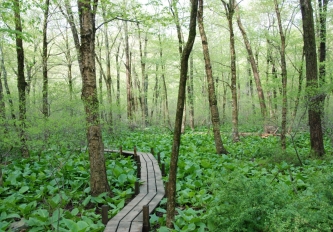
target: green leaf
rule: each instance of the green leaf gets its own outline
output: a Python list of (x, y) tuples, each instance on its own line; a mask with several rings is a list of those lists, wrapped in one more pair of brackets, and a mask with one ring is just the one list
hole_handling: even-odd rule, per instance
[(168, 228), (164, 226), (163, 226), (161, 227), (160, 227), (158, 231), (161, 232), (169, 232), (170, 231), (169, 228)]
[(77, 224), (78, 228), (80, 232), (82, 231), (82, 232), (86, 231), (86, 229), (90, 226), (84, 221), (78, 221)]
[(28, 186), (24, 186), (20, 188), (19, 193), (23, 194), (24, 193), (28, 191), (29, 189), (29, 187)]
[(71, 232), (74, 232), (79, 231), (79, 227), (78, 226), (73, 220), (68, 219), (64, 219), (61, 221), (64, 221), (65, 225), (69, 228)]
[(78, 208), (74, 208), (71, 212), (72, 215), (75, 216), (79, 213), (79, 209)]
[(86, 197), (82, 203), (83, 206), (85, 206), (89, 203), (91, 199), (91, 195), (87, 196), (89, 197)]
[(211, 164), (209, 160), (205, 159), (204, 158), (201, 162), (201, 166), (204, 168), (210, 168), (211, 166)]

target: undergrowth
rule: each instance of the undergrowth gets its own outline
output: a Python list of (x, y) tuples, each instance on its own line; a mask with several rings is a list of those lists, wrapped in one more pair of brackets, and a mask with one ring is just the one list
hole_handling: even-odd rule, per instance
[[(333, 227), (333, 190), (332, 161), (328, 155), (324, 160), (309, 156), (309, 134), (298, 134), (293, 143), (289, 138), (287, 150), (281, 151), (279, 137), (262, 138), (258, 136), (242, 137), (240, 143), (232, 143), (229, 135), (223, 135), (223, 141), (230, 155), (216, 155), (212, 131), (204, 129), (193, 131), (189, 131), (182, 135), (177, 176), (177, 208), (173, 231), (331, 231)], [(127, 200), (131, 197), (136, 179), (134, 162), (128, 158), (106, 154), (107, 172), (113, 195), (103, 194), (97, 197), (90, 196), (88, 155), (84, 152), (73, 151), (63, 147), (50, 145), (51, 149), (34, 152), (31, 159), (9, 159), (2, 163), (3, 171), (3, 184), (0, 188), (0, 230), (7, 230), (14, 221), (24, 220), (31, 231), (103, 231), (104, 227), (99, 214), (101, 204), (108, 204), (110, 208), (109, 217), (113, 216), (123, 208)], [(124, 150), (132, 150), (135, 145), (139, 151), (148, 152), (154, 147), (155, 155), (159, 153), (168, 173), (172, 139), (171, 131), (151, 128), (139, 131), (123, 131), (117, 134), (104, 134), (104, 143), (106, 148), (117, 149), (122, 146)], [(149, 218), (154, 231), (171, 231), (165, 227), (166, 199), (163, 199), (160, 205)], [(327, 154), (333, 153), (330, 141), (325, 140)], [(296, 149), (300, 157), (302, 165), (296, 155)], [(167, 175), (164, 180), (169, 180)]]

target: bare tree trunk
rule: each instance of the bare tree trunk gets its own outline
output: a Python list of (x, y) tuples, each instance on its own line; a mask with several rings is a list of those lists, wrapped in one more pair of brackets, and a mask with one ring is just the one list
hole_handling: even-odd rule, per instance
[(121, 43), (119, 43), (117, 50), (116, 56), (115, 57), (116, 61), (117, 83), (117, 87), (116, 102), (118, 114), (118, 118), (119, 120), (121, 119), (120, 104), (120, 61), (119, 63), (120, 49)]
[(159, 37), (160, 53), (160, 58), (162, 73), (161, 77), (162, 77), (163, 92), (164, 96), (164, 103), (163, 103), (165, 110), (164, 112), (167, 123), (167, 124), (171, 129), (171, 123), (169, 111), (168, 100), (168, 96), (166, 83), (165, 76), (165, 64), (163, 60), (163, 52), (161, 38), (159, 33)]
[(1, 121), (5, 119), (6, 115), (6, 109), (4, 99), (4, 93), (2, 81), (2, 71), (0, 68), (0, 117)]
[(281, 42), (280, 48), (281, 64), (281, 68), (282, 74), (281, 72), (282, 80), (282, 116), (281, 121), (282, 119), (281, 126), (281, 146), (284, 151), (286, 148), (286, 137), (287, 125), (286, 127), (287, 121), (287, 72), (286, 57), (285, 52), (286, 44), (284, 31), (283, 31), (281, 19), (279, 6), (278, 5), (277, 0), (274, 0), (275, 6), (276, 16), (277, 14), (278, 25)]
[(211, 116), (211, 120), (213, 127), (214, 138), (216, 150), (217, 155), (218, 154), (226, 154), (228, 153), (226, 149), (224, 148), (223, 143), (221, 138), (220, 127), (220, 120), (219, 113), (217, 105), (217, 100), (216, 98), (214, 82), (212, 70), (208, 45), (208, 41), (205, 33), (203, 21), (203, 0), (199, 0), (198, 19), (198, 24), (199, 30), (201, 37), (202, 42), (203, 52), (205, 63), (205, 69), (207, 78), (208, 88), (209, 101)]
[(232, 103), (232, 132), (233, 142), (239, 142), (238, 121), (238, 112), (237, 83), (236, 64), (235, 43), (234, 33), (233, 26), (233, 16), (235, 12), (235, 0), (230, 0), (228, 4), (223, 0), (221, 0), (224, 6), (227, 17), (230, 36), (230, 40), (231, 68), (231, 81)]
[(125, 21), (124, 24), (125, 42), (125, 53), (126, 61), (125, 65), (126, 69), (126, 80), (127, 98), (127, 118), (131, 124), (133, 119), (133, 115), (132, 108), (133, 108), (132, 103), (132, 93), (131, 88), (132, 84), (131, 77), (131, 69), (130, 58), (129, 45), (128, 28), (127, 21)]
[(140, 91), (141, 104), (142, 116), (142, 120), (144, 124), (145, 128), (148, 124), (148, 107), (147, 103), (148, 85), (148, 77), (146, 71), (147, 48), (147, 40), (148, 42), (147, 31), (145, 34), (144, 41), (144, 45), (142, 49), (141, 33), (141, 29), (138, 23), (137, 25), (138, 29), (139, 41), (140, 58), (141, 68), (141, 79), (142, 87)]
[(260, 77), (258, 69), (253, 53), (251, 45), (248, 39), (247, 34), (243, 26), (239, 15), (238, 14), (237, 19), (238, 26), (242, 34), (245, 46), (248, 53), (248, 56), (249, 62), (251, 65), (252, 70), (256, 86), (258, 95), (261, 112), (262, 117), (265, 123), (266, 113), (267, 109), (266, 106), (263, 89), (262, 88)]
[(2, 46), (0, 43), (0, 54), (1, 60), (0, 67), (1, 67), (0, 71), (2, 74), (2, 78), (4, 82), (4, 86), (8, 100), (10, 112), (11, 119), (16, 119), (16, 115), (15, 114), (13, 102), (11, 97), (11, 93), (8, 84), (7, 77), (7, 73), (4, 61), (4, 56), (2, 48)]
[(49, 117), (49, 112), (48, 93), (48, 64), (47, 66), (48, 58), (48, 50), (47, 31), (48, 24), (49, 8), (50, 2), (49, 0), (45, 0), (44, 12), (43, 31), (43, 45), (42, 54), (43, 74), (43, 82), (42, 97), (43, 101), (42, 111), (45, 118)]
[(80, 68), (82, 79), (82, 99), (84, 104), (86, 115), (88, 149), (90, 161), (90, 182), (91, 194), (94, 196), (101, 194), (101, 193), (110, 191), (110, 188), (107, 179), (104, 154), (104, 148), (102, 139), (102, 135), (99, 118), (99, 107), (96, 82), (95, 48), (95, 15), (97, 11), (98, 0), (92, 1), (78, 1), (78, 6), (80, 22), (80, 27), (81, 43), (80, 47), (81, 69)]
[(311, 3), (311, 0), (300, 0), (301, 9), (303, 25), (303, 37), (305, 50), (306, 66), (306, 75), (307, 81), (306, 85), (308, 105), (308, 117), (310, 129), (310, 136), (311, 150), (315, 155), (319, 156), (323, 156), (325, 153), (323, 139), (323, 135), (321, 121), (322, 111), (318, 107), (324, 99), (326, 97), (319, 93), (318, 79), (316, 45), (314, 25), (313, 15), (313, 11)]
[[(180, 57), (181, 59), (182, 54), (184, 41), (179, 20), (178, 10), (177, 6), (178, 0), (172, 0), (171, 4), (169, 4), (171, 9), (176, 27), (177, 31), (178, 43), (178, 48)], [(186, 122), (186, 92), (185, 94), (185, 99), (183, 115), (183, 119), (181, 129), (181, 133), (183, 133), (185, 132)]]
[(197, 13), (198, 1), (196, 0), (191, 0), (191, 11), (188, 40), (185, 47), (183, 53), (182, 51), (180, 78), (178, 96), (176, 115), (172, 150), (170, 162), (169, 178), (168, 191), (167, 212), (166, 221), (166, 225), (169, 229), (173, 227), (173, 222), (175, 214), (176, 198), (176, 185), (177, 167), (179, 151), (180, 144), (181, 138), (181, 128), (184, 106), (185, 100), (186, 86), (188, 67), (188, 60), (194, 44), (196, 33), (196, 17)]
[(20, 35), (22, 32), (22, 28), (20, 14), (20, 0), (14, 0), (14, 11), (15, 25), (15, 29), (17, 32), (15, 36), (16, 38), (17, 65), (18, 84), (17, 82), (19, 97), (19, 109), (20, 131), (21, 151), (22, 157), (29, 157), (29, 152), (28, 147), (26, 143), (27, 139), (26, 134), (26, 122), (25, 124), (26, 118), (26, 88), (27, 84), (25, 80), (24, 69), (24, 52), (22, 36)]
[(194, 88), (193, 79), (194, 79), (193, 74), (193, 68), (194, 70), (193, 63), (193, 56), (191, 53), (190, 60), (190, 73), (189, 77), (188, 92), (188, 97), (189, 115), (190, 127), (193, 131), (194, 129), (194, 96), (193, 92)]

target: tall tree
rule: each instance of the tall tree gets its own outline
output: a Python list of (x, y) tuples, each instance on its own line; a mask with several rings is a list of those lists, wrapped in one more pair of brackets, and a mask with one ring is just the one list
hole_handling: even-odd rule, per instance
[(279, 5), (277, 1), (278, 0), (274, 0), (275, 8), (276, 16), (277, 14), (278, 25), (281, 43), (280, 46), (281, 67), (282, 87), (282, 103), (281, 134), (281, 145), (282, 149), (286, 150), (286, 132), (287, 112), (287, 71), (286, 56), (285, 52), (286, 48), (286, 40), (284, 30), (283, 30), (281, 17)]
[(132, 122), (133, 118), (133, 114), (132, 110), (133, 108), (132, 93), (131, 88), (132, 90), (132, 84), (131, 69), (130, 54), (129, 43), (128, 28), (128, 24), (126, 20), (124, 23), (125, 45), (124, 43), (125, 49), (125, 55), (126, 61), (125, 65), (126, 69), (126, 80), (127, 100), (127, 118), (130, 123)]
[(141, 30), (140, 25), (138, 22), (137, 24), (138, 29), (139, 45), (140, 60), (141, 66), (141, 81), (142, 87), (140, 91), (140, 99), (142, 114), (142, 120), (145, 126), (149, 125), (148, 124), (148, 103), (147, 99), (148, 93), (148, 75), (146, 71), (147, 53), (147, 44), (148, 40), (147, 31), (145, 33), (144, 40), (144, 44), (142, 47)]
[(235, 0), (229, 0), (229, 2), (227, 2), (223, 0), (221, 0), (222, 3), (225, 9), (226, 14), (228, 22), (229, 33), (230, 37), (230, 61), (231, 77), (231, 81), (232, 103), (232, 137), (234, 142), (235, 142), (239, 141), (238, 122), (238, 107), (237, 88), (237, 84), (236, 63), (235, 42), (234, 32), (233, 25), (233, 17), (235, 12), (236, 4)]
[(24, 69), (24, 58), (23, 37), (21, 20), (20, 11), (20, 0), (13, 0), (14, 6), (15, 30), (16, 30), (15, 37), (16, 43), (17, 65), (17, 78), (18, 78), (17, 82), (19, 98), (19, 113), (20, 127), (19, 134), (20, 132), (21, 149), (21, 153), (23, 157), (29, 157), (29, 152), (27, 144), (26, 129), (26, 88), (27, 84), (25, 80)]
[(43, 37), (42, 60), (43, 68), (42, 66), (43, 72), (43, 80), (42, 97), (43, 99), (42, 110), (44, 117), (48, 117), (49, 115), (48, 93), (48, 68), (47, 64), (48, 60), (48, 49), (47, 32), (48, 26), (49, 8), (50, 2), (49, 0), (45, 0), (44, 11), (43, 30)]
[(252, 71), (256, 86), (259, 100), (259, 103), (261, 111), (261, 115), (263, 119), (264, 123), (265, 122), (267, 110), (266, 105), (264, 94), (261, 83), (261, 81), (258, 68), (255, 59), (251, 45), (244, 27), (241, 21), (240, 16), (241, 15), (237, 14), (237, 23), (242, 35), (246, 49), (247, 50), (249, 63), (251, 64)]
[(198, 5), (198, 0), (191, 0), (191, 9), (189, 31), (188, 39), (186, 44), (183, 50), (181, 58), (181, 65), (179, 86), (176, 113), (174, 132), (172, 151), (170, 161), (168, 192), (167, 210), (166, 225), (168, 228), (172, 228), (175, 214), (176, 196), (176, 185), (177, 167), (179, 151), (181, 139), (181, 126), (182, 122), (185, 99), (186, 85), (188, 69), (188, 62), (190, 54), (192, 50), (195, 39), (196, 33), (196, 20)]
[(224, 148), (223, 143), (221, 138), (220, 127), (220, 120), (219, 113), (217, 105), (217, 98), (216, 98), (214, 82), (210, 57), (208, 45), (208, 42), (204, 28), (203, 17), (203, 0), (199, 0), (198, 17), (198, 25), (201, 38), (202, 42), (203, 52), (205, 63), (205, 69), (207, 78), (209, 102), (211, 116), (211, 120), (213, 127), (213, 131), (215, 143), (216, 150), (217, 154), (227, 154), (227, 150)]
[(60, 4), (59, 6), (62, 12), (70, 26), (72, 33), (76, 50), (82, 81), (82, 93), (81, 98), (84, 104), (86, 119), (87, 140), (90, 164), (90, 186), (92, 195), (97, 195), (101, 193), (109, 191), (110, 189), (107, 179), (106, 172), (104, 152), (99, 116), (99, 106), (97, 93), (96, 78), (95, 51), (95, 37), (96, 31), (95, 20), (98, 4), (98, 0), (77, 1), (80, 29), (80, 38), (74, 20), (74, 15), (68, 0), (65, 0), (65, 4), (66, 14), (62, 9)]
[(194, 69), (193, 54), (191, 54), (190, 59), (190, 68), (189, 83), (187, 87), (188, 97), (189, 114), (190, 126), (193, 131), (194, 129), (194, 82), (193, 84), (194, 74), (193, 76)]
[(300, 0), (301, 11), (302, 15), (303, 27), (303, 36), (305, 51), (306, 75), (306, 90), (308, 105), (308, 116), (310, 131), (310, 139), (311, 149), (314, 154), (319, 156), (323, 156), (325, 152), (324, 148), (322, 127), (321, 122), (322, 111), (319, 107), (325, 96), (319, 93), (317, 56), (316, 49), (315, 31), (314, 27), (313, 10), (311, 3), (311, 0)]
[(320, 40), (319, 45), (319, 74), (320, 86), (324, 85), (326, 73), (326, 64), (325, 66), (326, 58), (326, 46), (327, 28), (326, 24), (327, 18), (327, 11), (328, 1), (330, 0), (318, 0), (319, 6), (319, 36)]
[[(184, 42), (183, 34), (181, 28), (180, 20), (179, 19), (178, 8), (177, 6), (178, 0), (169, 0), (170, 9), (172, 13), (175, 25), (177, 30), (178, 44), (178, 49), (180, 58), (181, 60), (183, 50)], [(185, 98), (185, 99), (183, 115), (182, 127), (181, 128), (181, 133), (184, 133), (186, 124), (186, 91), (184, 96)]]

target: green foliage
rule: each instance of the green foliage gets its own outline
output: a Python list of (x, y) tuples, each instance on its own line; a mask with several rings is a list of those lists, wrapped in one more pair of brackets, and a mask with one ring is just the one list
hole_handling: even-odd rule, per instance
[[(308, 156), (309, 148), (309, 134), (300, 134), (295, 137), (295, 145), (288, 138), (288, 146), (285, 152), (281, 150), (279, 137), (262, 138), (258, 136), (243, 137), (240, 143), (232, 143), (230, 137), (224, 136), (223, 140), (230, 155), (216, 155), (213, 137), (204, 127), (200, 131), (188, 132), (182, 136), (177, 176), (177, 212), (174, 224), (175, 229), (171, 230), (165, 227), (166, 199), (163, 199), (160, 206), (150, 218), (151, 225), (160, 232), (169, 231), (228, 231), (319, 231), (325, 231), (331, 225), (331, 210), (328, 206), (332, 200), (332, 185), (329, 181), (332, 170), (330, 160), (316, 160)], [(126, 140), (114, 138), (108, 145), (115, 148), (122, 145), (124, 150), (132, 150), (135, 145), (142, 151), (150, 152), (150, 147), (155, 147), (155, 153), (160, 152), (162, 162), (166, 164), (167, 174), (171, 148), (172, 134), (162, 133), (153, 129), (127, 133)], [(295, 146), (298, 151), (305, 166), (300, 166), (299, 162), (295, 153)], [(327, 151), (331, 151), (331, 147), (327, 146)]]
[(13, 221), (23, 218), (30, 231), (49, 231), (53, 230), (68, 231), (103, 231), (104, 226), (101, 222), (101, 218), (98, 212), (102, 204), (106, 204), (110, 206), (110, 217), (113, 216), (123, 208), (125, 204), (125, 200), (133, 194), (134, 184), (136, 180), (134, 163), (130, 158), (118, 157), (112, 160), (108, 157), (106, 163), (108, 170), (108, 179), (112, 181), (110, 184), (114, 194), (111, 198), (108, 193), (104, 193), (98, 196), (93, 197), (90, 195), (89, 178), (89, 164), (87, 154), (83, 152), (78, 152), (62, 149), (62, 151), (52, 150), (45, 151), (40, 155), (30, 159), (13, 160), (10, 164), (3, 166), (3, 184), (0, 188), (0, 230), (2, 231), (7, 229)]

